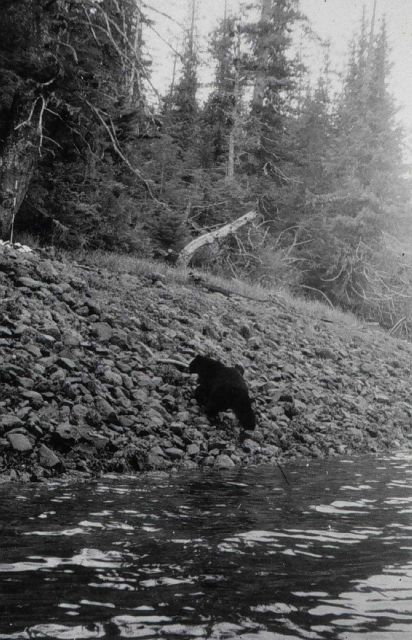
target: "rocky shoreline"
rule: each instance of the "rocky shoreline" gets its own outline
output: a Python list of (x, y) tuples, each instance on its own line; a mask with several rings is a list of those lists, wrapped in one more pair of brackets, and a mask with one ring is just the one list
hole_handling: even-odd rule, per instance
[[(84, 478), (104, 471), (125, 472), (203, 468), (229, 468), (244, 464), (274, 463), (296, 457), (344, 456), (408, 448), (412, 443), (411, 344), (394, 339), (383, 331), (310, 316), (279, 300), (260, 302), (200, 289), (194, 284), (173, 282), (155, 272), (142, 275), (119, 274), (50, 258), (46, 252), (31, 252), (1, 244), (0, 253), (0, 480), (38, 481), (60, 475)], [(229, 412), (212, 425), (194, 399), (196, 377), (186, 374), (184, 365), (197, 353), (208, 354), (231, 366), (241, 363), (255, 403), (257, 428), (244, 440), (235, 417)]]

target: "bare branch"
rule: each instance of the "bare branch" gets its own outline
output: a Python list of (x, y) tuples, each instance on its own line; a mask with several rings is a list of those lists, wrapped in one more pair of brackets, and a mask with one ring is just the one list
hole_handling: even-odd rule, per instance
[(329, 306), (333, 309), (334, 309), (334, 307), (332, 303), (324, 292), (320, 290), (310, 286), (301, 284), (300, 286), (303, 288), (313, 291), (321, 295), (326, 301)]
[(30, 113), (27, 119), (14, 127), (14, 130), (17, 130), (24, 126), (29, 126), (31, 123), (36, 105), (40, 97), (37, 97), (34, 101), (32, 105)]
[(56, 40), (56, 44), (66, 47), (70, 49), (73, 55), (74, 61), (75, 59), (76, 64), (78, 64), (78, 58), (77, 53), (73, 46), (68, 43), (64, 42), (60, 40)]

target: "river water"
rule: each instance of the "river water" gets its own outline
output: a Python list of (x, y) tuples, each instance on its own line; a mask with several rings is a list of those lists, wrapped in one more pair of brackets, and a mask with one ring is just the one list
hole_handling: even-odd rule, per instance
[(291, 463), (285, 467), (289, 486), (276, 468), (265, 466), (240, 470), (185, 473), (169, 478), (154, 474), (146, 477), (107, 476), (85, 484), (9, 485), (0, 487), (0, 639), (46, 638), (76, 640), (92, 638), (191, 638), (269, 640), (297, 638), (345, 640), (408, 639), (412, 638), (412, 456), (406, 453), (389, 457)]

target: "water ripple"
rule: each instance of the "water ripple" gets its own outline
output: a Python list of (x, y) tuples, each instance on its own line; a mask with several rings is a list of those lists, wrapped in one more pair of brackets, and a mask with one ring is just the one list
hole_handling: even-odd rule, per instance
[(53, 482), (47, 485), (0, 487), (0, 505), (3, 516), (0, 525), (0, 596), (1, 600), (0, 639), (28, 640), (39, 638), (78, 640), (93, 638), (145, 638), (164, 639), (190, 638), (258, 640), (376, 640), (409, 640), (412, 626), (412, 533), (411, 456), (397, 455), (386, 458), (290, 464), (286, 470), (292, 484), (286, 486), (272, 467), (202, 473), (192, 472), (173, 478), (158, 476), (139, 478), (110, 475), (89, 484), (75, 485)]

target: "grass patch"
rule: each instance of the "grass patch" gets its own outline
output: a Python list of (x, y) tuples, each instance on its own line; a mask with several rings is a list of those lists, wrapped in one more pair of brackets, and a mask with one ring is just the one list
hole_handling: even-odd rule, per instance
[(192, 276), (199, 277), (202, 282), (213, 287), (221, 288), (230, 293), (259, 301), (266, 301), (284, 309), (284, 311), (314, 320), (323, 320), (335, 325), (340, 325), (349, 336), (362, 330), (373, 331), (373, 328), (350, 312), (344, 311), (337, 307), (333, 307), (325, 301), (293, 296), (284, 288), (270, 288), (248, 283), (244, 281), (225, 278), (205, 271), (184, 266), (176, 266), (152, 259), (142, 258), (127, 254), (122, 254), (100, 250), (90, 251), (78, 250), (80, 251), (59, 251), (59, 255), (69, 263), (74, 261), (92, 268), (106, 270), (112, 273), (126, 273), (137, 276), (158, 275), (163, 278), (170, 284), (182, 285), (191, 284)]

